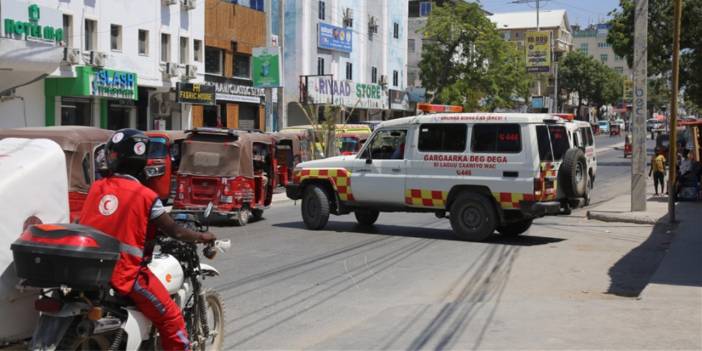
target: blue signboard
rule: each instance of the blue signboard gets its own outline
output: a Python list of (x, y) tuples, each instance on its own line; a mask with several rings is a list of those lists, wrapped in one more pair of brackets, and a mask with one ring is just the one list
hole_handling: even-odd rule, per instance
[(344, 52), (350, 53), (352, 50), (352, 30), (323, 23), (319, 23), (318, 32), (318, 47), (320, 48)]

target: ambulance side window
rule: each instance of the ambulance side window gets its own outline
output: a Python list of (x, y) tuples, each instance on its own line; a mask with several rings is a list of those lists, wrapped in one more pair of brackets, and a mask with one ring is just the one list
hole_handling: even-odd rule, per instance
[(520, 124), (477, 124), (472, 127), (471, 150), (478, 153), (520, 153), (522, 149)]
[(464, 152), (466, 148), (467, 136), (467, 124), (422, 124), (419, 128), (418, 150), (422, 152)]

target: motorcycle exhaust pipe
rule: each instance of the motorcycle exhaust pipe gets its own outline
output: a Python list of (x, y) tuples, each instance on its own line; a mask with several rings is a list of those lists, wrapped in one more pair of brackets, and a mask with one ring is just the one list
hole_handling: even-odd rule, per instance
[(119, 319), (114, 317), (105, 317), (93, 322), (93, 334), (99, 334), (116, 330), (121, 328), (123, 322)]

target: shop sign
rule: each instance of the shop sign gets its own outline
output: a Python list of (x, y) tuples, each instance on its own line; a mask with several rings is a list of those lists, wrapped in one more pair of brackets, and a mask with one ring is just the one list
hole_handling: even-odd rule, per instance
[(125, 72), (106, 69), (97, 69), (90, 77), (90, 94), (94, 96), (137, 100), (137, 77), (135, 73)]
[[(29, 5), (25, 10), (27, 15), (27, 20), (19, 19), (18, 5), (11, 2), (3, 1), (1, 5), (4, 13), (6, 17), (3, 20), (3, 35), (7, 37), (16, 37), (23, 38), (27, 40), (35, 40), (55, 42), (59, 43), (64, 40), (63, 28), (59, 25), (55, 27), (45, 23), (40, 24), (41, 12), (42, 11), (38, 5), (34, 4)], [(45, 8), (50, 20), (44, 22), (51, 22), (51, 24), (59, 24), (59, 19), (58, 12), (51, 9)]]
[(396, 90), (389, 90), (390, 108), (393, 110), (407, 110), (405, 111), (411, 110), (409, 100), (409, 96), (406, 91)]
[(307, 89), (306, 87), (308, 101), (315, 104), (329, 104), (345, 106), (350, 108), (375, 109), (387, 109), (389, 101), (387, 90), (377, 84), (370, 84), (358, 83), (348, 80), (337, 80), (324, 76), (316, 76), (306, 78)]
[(319, 23), (318, 28), (318, 47), (320, 48), (349, 53), (352, 52), (352, 30), (340, 27), (339, 27), (324, 23)]
[(281, 71), (280, 48), (276, 47), (272, 47), (268, 48), (253, 48), (253, 86), (260, 88), (274, 88), (281, 87)]
[(550, 33), (549, 31), (527, 31), (526, 36), (526, 62), (527, 72), (531, 73), (548, 72), (550, 71), (551, 61)]
[(264, 89), (251, 86), (247, 86), (234, 83), (230, 80), (225, 78), (217, 78), (208, 76), (205, 85), (209, 85), (214, 86), (216, 100), (221, 100), (238, 102), (261, 103), (261, 97), (265, 97), (265, 93)]
[(201, 105), (215, 105), (215, 90), (214, 86), (210, 85), (190, 83), (180, 83), (179, 81), (176, 85), (176, 102), (183, 103)]

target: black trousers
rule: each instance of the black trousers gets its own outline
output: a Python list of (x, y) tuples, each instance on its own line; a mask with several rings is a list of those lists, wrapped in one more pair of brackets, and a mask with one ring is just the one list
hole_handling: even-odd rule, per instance
[(655, 192), (658, 193), (658, 186), (660, 183), (661, 193), (664, 192), (665, 182), (664, 177), (665, 179), (664, 173), (662, 172), (653, 172), (654, 186)]

